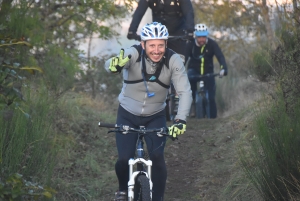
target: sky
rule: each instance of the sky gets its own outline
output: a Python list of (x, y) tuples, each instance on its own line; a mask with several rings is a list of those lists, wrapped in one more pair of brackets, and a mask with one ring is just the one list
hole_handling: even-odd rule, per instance
[[(118, 36), (119, 42), (122, 44), (119, 44), (116, 38), (113, 38), (109, 40), (101, 40), (97, 38), (93, 38), (92, 40), (91, 51), (91, 56), (96, 56), (101, 57), (101, 55), (109, 53), (113, 53), (118, 54), (121, 48), (125, 49), (130, 47), (135, 44), (139, 44), (139, 42), (135, 40), (129, 40), (127, 39), (127, 35), (130, 23), (131, 23), (131, 14), (121, 25), (121, 32), (119, 38)], [(140, 32), (143, 25), (152, 21), (151, 11), (152, 10), (148, 9), (143, 17), (137, 32), (138, 33)], [(86, 53), (88, 50), (88, 41), (85, 42), (84, 42), (80, 45), (80, 49), (85, 51)]]

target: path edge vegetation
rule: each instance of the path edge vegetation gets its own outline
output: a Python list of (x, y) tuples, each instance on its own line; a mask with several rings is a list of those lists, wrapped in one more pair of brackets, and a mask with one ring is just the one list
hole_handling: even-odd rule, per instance
[[(52, 9), (47, 11), (43, 3), (31, 4), (27, 1), (21, 1), (20, 5), (13, 7), (10, 1), (1, 1), (0, 20), (5, 23), (0, 24), (1, 39), (0, 50), (1, 54), (0, 61), (0, 94), (1, 134), (0, 147), (1, 152), (0, 165), (0, 197), (5, 200), (13, 200), (30, 198), (41, 199), (53, 199), (72, 200), (76, 198), (84, 200), (92, 200), (97, 193), (86, 192), (84, 181), (77, 181), (78, 187), (67, 182), (72, 180), (62, 173), (69, 171), (73, 168), (86, 166), (89, 174), (101, 171), (102, 166), (113, 166), (113, 156), (108, 164), (96, 165), (102, 153), (88, 153), (82, 165), (75, 161), (67, 161), (71, 157), (68, 151), (74, 147), (78, 150), (84, 150), (84, 140), (78, 145), (76, 131), (83, 130), (91, 135), (86, 138), (97, 139), (96, 128), (91, 128), (85, 117), (99, 118), (108, 121), (113, 120), (112, 112), (104, 109), (108, 106), (104, 102), (113, 98), (103, 95), (105, 100), (99, 101), (98, 106), (102, 112), (99, 116), (93, 111), (83, 111), (78, 107), (95, 103), (78, 94), (73, 96), (68, 93), (74, 88), (76, 77), (87, 78), (84, 72), (79, 68), (82, 63), (88, 66), (90, 72), (94, 72), (95, 64), (90, 59), (82, 60), (77, 56), (81, 53), (75, 46), (76, 42), (67, 44), (74, 38), (62, 38), (72, 22), (79, 25), (82, 19), (87, 18), (70, 16), (71, 5), (47, 5)], [(255, 53), (253, 59), (253, 71), (260, 81), (268, 83), (270, 87), (261, 109), (253, 125), (253, 131), (248, 141), (238, 147), (240, 163), (247, 177), (263, 200), (299, 200), (299, 146), (299, 123), (300, 112), (299, 95), (299, 63), (300, 41), (298, 25), (293, 22), (286, 26), (284, 22), (276, 35), (278, 42), (275, 49), (270, 44)], [(116, 34), (106, 26), (96, 27), (97, 23), (92, 21), (89, 27), (77, 27), (85, 37), (98, 33), (104, 39)], [(118, 18), (116, 9), (121, 9), (124, 15), (126, 9), (130, 9), (127, 5), (118, 7), (103, 0), (102, 10), (97, 10), (97, 5), (88, 5), (80, 8), (78, 12), (83, 12), (89, 6), (98, 11), (106, 10), (111, 18)], [(100, 145), (104, 148), (101, 152), (105, 155), (110, 145), (110, 141), (102, 140), (93, 146)], [(98, 182), (99, 189), (92, 190), (107, 194), (103, 181)], [(40, 19), (47, 17), (57, 24), (40, 23)], [(70, 19), (74, 17), (72, 21), (56, 18), (68, 12)], [(113, 174), (107, 174), (107, 182), (112, 181)], [(28, 19), (17, 23), (18, 19)], [(94, 83), (91, 79), (85, 82)], [(38, 9), (43, 9), (39, 14)]]
[[(268, 83), (269, 89), (263, 98), (259, 108), (256, 112), (253, 124), (253, 129), (251, 135), (246, 137), (249, 140), (243, 142), (238, 148), (239, 161), (244, 173), (263, 200), (299, 200), (300, 187), (299, 184), (300, 179), (299, 164), (300, 157), (299, 140), (300, 100), (300, 92), (299, 88), (300, 80), (299, 76), (300, 70), (299, 64), (300, 37), (299, 29), (296, 28), (290, 31), (282, 30), (279, 35), (280, 42), (276, 49), (263, 48), (254, 55), (255, 70), (259, 71), (258, 75), (260, 79)], [(285, 37), (289, 37), (288, 41)]]

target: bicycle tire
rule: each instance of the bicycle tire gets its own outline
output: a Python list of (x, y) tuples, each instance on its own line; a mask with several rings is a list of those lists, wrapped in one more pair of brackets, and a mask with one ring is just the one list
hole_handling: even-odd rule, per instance
[(204, 117), (206, 118), (210, 118), (210, 111), (209, 102), (207, 98), (205, 96), (203, 100), (203, 105)]
[(149, 179), (146, 175), (141, 174), (137, 176), (135, 185), (134, 190), (135, 194), (134, 199), (134, 201), (149, 201), (153, 200), (151, 198), (150, 186)]
[(201, 95), (197, 93), (196, 96), (196, 100), (195, 104), (196, 110), (196, 118), (200, 119), (205, 117), (204, 105), (204, 101), (202, 96)]
[(175, 117), (177, 113), (176, 108), (177, 104), (176, 106), (176, 99), (174, 95), (173, 94), (170, 98), (169, 105), (169, 111), (170, 119), (173, 120), (174, 120)]
[(165, 111), (166, 113), (166, 121), (171, 121), (170, 108), (170, 100), (167, 100), (166, 103)]

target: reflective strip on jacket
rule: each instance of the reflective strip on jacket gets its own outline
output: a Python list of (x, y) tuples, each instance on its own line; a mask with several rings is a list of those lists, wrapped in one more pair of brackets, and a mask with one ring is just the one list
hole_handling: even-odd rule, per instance
[(220, 68), (225, 70), (225, 74), (229, 73), (228, 72), (226, 61), (224, 56), (217, 42), (210, 38), (208, 38), (207, 42), (204, 46), (201, 47), (197, 46), (195, 42), (189, 44), (189, 47), (187, 47), (188, 51), (187, 58), (189, 57), (190, 61), (189, 59), (188, 69), (192, 68), (196, 70), (200, 74), (214, 73), (214, 67), (213, 58), (215, 55), (220, 65)]

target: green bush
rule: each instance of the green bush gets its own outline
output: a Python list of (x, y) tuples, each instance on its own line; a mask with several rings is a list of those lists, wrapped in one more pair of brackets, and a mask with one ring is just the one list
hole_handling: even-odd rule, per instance
[[(300, 70), (300, 32), (296, 32), (288, 34), (290, 41), (285, 38), (286, 36), (284, 33), (281, 45), (278, 46), (276, 50), (272, 52), (271, 57), (273, 61), (274, 65), (273, 66), (276, 73), (275, 80), (281, 91), (285, 105), (286, 113), (292, 114), (294, 110), (294, 106), (297, 101), (300, 97), (300, 87), (299, 89), (300, 81), (300, 76), (299, 78)], [(289, 43), (293, 40), (293, 44)]]
[(272, 75), (273, 75), (273, 71), (272, 69), (270, 56), (269, 52), (265, 49), (260, 49), (262, 50), (256, 51), (254, 52), (253, 57), (253, 64), (254, 62), (253, 71), (256, 76), (257, 76), (260, 81), (267, 81), (268, 78)]
[(42, 72), (42, 69), (38, 67), (31, 67), (27, 66), (26, 67), (24, 63), (20, 64), (19, 62), (21, 53), (25, 48), (28, 52), (31, 47), (32, 47), (30, 43), (19, 39), (9, 37), (5, 37), (1, 35), (1, 33), (7, 30), (0, 28), (0, 85), (0, 110), (9, 106), (15, 103), (21, 102), (23, 100), (23, 96), (21, 92), (22, 84), (23, 80), (27, 77), (23, 71), (27, 71), (34, 75), (36, 71)]
[(51, 103), (51, 98), (45, 93), (42, 88), (37, 89), (29, 88), (26, 92), (24, 89), (24, 96), (26, 100), (26, 104), (21, 105), (21, 107), (31, 115), (24, 115), (23, 110), (2, 110), (0, 114), (0, 158), (1, 161), (0, 166), (0, 177), (2, 181), (7, 180), (7, 177), (16, 173), (23, 175), (26, 179), (30, 178), (31, 181), (37, 181), (43, 184), (49, 184), (55, 162), (56, 152), (56, 148), (53, 142), (55, 135), (52, 131), (53, 123), (52, 114), (54, 113), (55, 109)]
[(300, 138), (299, 134), (300, 130), (300, 106), (299, 102), (294, 109), (295, 113), (292, 117), (287, 114), (285, 110), (285, 104), (283, 100), (278, 97), (278, 101), (272, 106), (268, 103), (269, 107), (266, 111), (262, 112), (257, 116), (254, 128), (255, 134), (249, 150), (244, 147), (240, 147), (240, 158), (241, 164), (245, 172), (260, 194), (265, 200), (294, 200), (300, 192), (299, 184), (300, 178), (299, 164), (300, 160)]
[(36, 183), (30, 182), (24, 179), (23, 179), (22, 175), (18, 174), (13, 174), (4, 181), (4, 182), (0, 180), (0, 196), (1, 200), (10, 200), (8, 201), (15, 200), (13, 201), (22, 200), (39, 200), (43, 198), (48, 198), (48, 199), (52, 198), (55, 192), (54, 190), (50, 188), (44, 187)]

